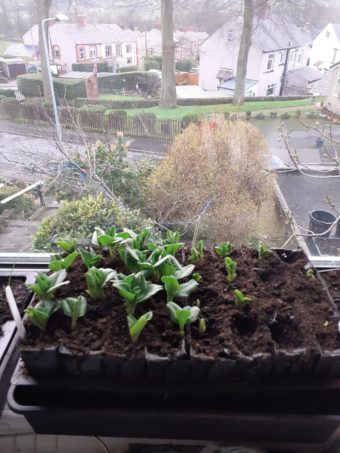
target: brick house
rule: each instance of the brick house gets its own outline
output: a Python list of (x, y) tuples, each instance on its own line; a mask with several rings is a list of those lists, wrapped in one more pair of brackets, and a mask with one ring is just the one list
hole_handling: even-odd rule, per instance
[[(49, 45), (50, 59), (59, 64), (65, 67), (67, 71), (71, 71), (73, 63), (92, 63), (106, 61), (115, 68), (133, 66), (137, 65), (137, 40), (135, 34), (130, 30), (124, 30), (116, 24), (90, 24), (82, 17), (77, 19), (76, 23), (66, 23), (58, 22), (49, 26)], [(39, 46), (38, 30), (38, 26), (34, 25), (23, 37), (23, 44), (27, 45), (32, 43), (33, 36), (34, 45)]]

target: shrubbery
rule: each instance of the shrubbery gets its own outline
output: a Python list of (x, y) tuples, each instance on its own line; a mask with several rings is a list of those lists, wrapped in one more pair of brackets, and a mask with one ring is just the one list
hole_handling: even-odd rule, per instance
[(100, 194), (96, 196), (89, 196), (73, 201), (65, 202), (61, 208), (55, 213), (44, 220), (34, 238), (33, 245), (34, 249), (38, 251), (53, 251), (56, 247), (56, 239), (61, 237), (74, 238), (78, 239), (91, 237), (95, 227), (99, 226), (104, 229), (115, 225), (119, 228), (125, 227), (140, 230), (145, 227), (153, 225), (152, 221), (141, 216), (139, 210), (124, 209), (120, 208), (117, 204)]
[(121, 67), (117, 69), (117, 73), (122, 73), (134, 71), (138, 71), (138, 66), (123, 66), (125, 67)]
[(199, 125), (192, 124), (187, 127), (182, 134), (176, 137), (169, 151), (148, 180), (147, 189), (148, 213), (160, 223), (165, 219), (176, 227), (176, 222), (187, 227), (192, 234), (196, 222), (200, 219), (199, 234), (215, 242), (228, 238), (235, 245), (240, 244), (256, 231), (260, 207), (271, 195), (271, 176), (264, 172), (265, 164), (262, 158), (266, 151), (266, 143), (260, 131), (251, 125), (240, 121), (231, 122), (222, 120), (214, 126), (206, 122)]
[(144, 69), (145, 71), (149, 71), (150, 69), (154, 69), (161, 70), (162, 68), (162, 57), (160, 56), (148, 56), (144, 58)]
[[(77, 97), (86, 97), (86, 92), (85, 81), (77, 79), (57, 78), (53, 78), (53, 83), (56, 94), (60, 98), (73, 99)], [(43, 97), (43, 86), (41, 74), (26, 74), (18, 76), (17, 81), (19, 91), (26, 97)]]
[(189, 124), (193, 123), (197, 123), (199, 120), (199, 116), (196, 114), (187, 114), (189, 115), (185, 115), (182, 119), (182, 127), (183, 129), (187, 127)]
[[(93, 72), (94, 64), (95, 63), (73, 63), (72, 66), (72, 71), (79, 72)], [(97, 71), (100, 72), (109, 72), (109, 67), (107, 63), (108, 62), (97, 62)]]
[(11, 97), (15, 98), (15, 90), (12, 89), (0, 88), (0, 95), (3, 96), (7, 97)]
[[(34, 199), (32, 194), (27, 193), (27, 194), (22, 195), (5, 204), (4, 205), (0, 204), (0, 214), (5, 210), (9, 209), (13, 209), (14, 213), (17, 215), (22, 215), (25, 219), (32, 215), (35, 210)], [(16, 193), (23, 188), (15, 185), (6, 185), (0, 188), (0, 201)]]
[(191, 60), (177, 60), (175, 64), (175, 68), (177, 71), (184, 72), (190, 72), (193, 66), (193, 64)]

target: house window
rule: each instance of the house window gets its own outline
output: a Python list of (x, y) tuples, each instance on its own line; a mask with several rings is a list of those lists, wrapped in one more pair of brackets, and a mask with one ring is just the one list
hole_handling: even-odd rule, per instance
[(228, 30), (228, 41), (231, 41), (233, 38), (233, 30)]
[(112, 55), (112, 49), (111, 45), (106, 45), (105, 48), (105, 57), (111, 57)]
[(89, 55), (90, 59), (96, 58), (97, 56), (97, 51), (95, 46), (90, 46), (89, 51)]
[(120, 44), (116, 44), (116, 56), (122, 56), (122, 51), (121, 46)]
[(335, 63), (337, 55), (337, 49), (335, 48), (334, 47), (333, 52), (332, 63)]
[(126, 53), (131, 53), (132, 51), (132, 45), (131, 44), (127, 44), (126, 47)]
[(326, 33), (326, 38), (329, 38), (330, 37), (330, 33), (328, 30)]
[(132, 57), (128, 57), (127, 60), (127, 65), (133, 64), (132, 63)]
[(79, 50), (79, 60), (84, 60), (85, 58), (85, 49), (84, 47), (80, 47)]
[(53, 58), (60, 59), (61, 56), (60, 51), (60, 47), (57, 45), (53, 45), (52, 49), (53, 53)]
[(300, 53), (299, 55), (298, 53), (297, 62), (297, 63), (301, 63), (302, 62), (303, 54), (304, 53)]
[(270, 84), (272, 85), (268, 85), (267, 88), (266, 95), (269, 96), (274, 94), (275, 90), (275, 84)]
[(338, 78), (334, 94), (339, 97), (340, 95), (340, 76), (338, 76)]
[(154, 48), (150, 48), (148, 52), (149, 56), (153, 56), (154, 54)]
[(274, 64), (275, 54), (270, 54), (268, 55), (267, 70), (272, 70), (274, 66)]
[(285, 62), (285, 58), (286, 52), (280, 52), (280, 64)]

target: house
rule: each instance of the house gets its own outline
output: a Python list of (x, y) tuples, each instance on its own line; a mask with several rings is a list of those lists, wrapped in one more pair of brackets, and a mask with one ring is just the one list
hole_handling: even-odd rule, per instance
[(327, 110), (335, 114), (340, 116), (340, 60), (330, 67), (331, 73), (331, 77), (327, 97), (324, 105)]
[[(86, 22), (85, 18), (82, 16), (77, 18), (76, 23), (68, 23), (58, 22), (49, 26), (49, 46), (50, 58), (56, 63), (63, 65), (67, 71), (71, 71), (73, 63), (92, 63), (105, 61), (115, 69), (119, 67), (130, 67), (137, 65), (137, 45), (135, 33), (130, 30), (124, 30), (115, 24), (90, 24)], [(33, 40), (34, 45), (38, 46), (39, 42), (38, 27), (36, 24), (32, 29), (27, 32), (23, 37), (23, 45), (31, 45)]]
[(311, 93), (313, 89), (313, 84), (323, 78), (323, 73), (317, 70), (307, 66), (303, 66), (295, 69), (289, 70), (286, 75), (286, 79), (284, 84), (283, 95), (287, 96), (292, 95), (303, 95)]
[(315, 38), (312, 43), (312, 49), (311, 49), (309, 65), (312, 68), (324, 71), (329, 69), (335, 62), (339, 60), (340, 56), (340, 24), (335, 24), (329, 23)]
[[(284, 69), (289, 70), (306, 66), (310, 51), (311, 36), (308, 31), (300, 29), (284, 18), (258, 19), (254, 20), (252, 42), (249, 52), (246, 79), (257, 82), (257, 87), (255, 95), (260, 96), (281, 95)], [(242, 18), (226, 23), (202, 43), (200, 52), (199, 81), (200, 87), (205, 90), (217, 90), (219, 86), (231, 78), (236, 77), (238, 54), (242, 29)]]
[[(174, 30), (175, 54), (175, 60), (198, 60), (201, 43), (208, 37), (208, 34), (204, 32), (200, 32), (189, 30), (186, 31)], [(145, 56), (162, 56), (162, 37), (160, 29), (155, 28), (148, 31), (142, 32), (136, 31), (138, 50), (138, 66), (142, 68)]]
[[(236, 79), (235, 77), (231, 77), (231, 78), (225, 81), (219, 85), (218, 90), (219, 91), (223, 92), (227, 97), (233, 97), (234, 95), (235, 87), (236, 83)], [(245, 90), (244, 94), (246, 97), (250, 97), (255, 96), (257, 91), (258, 86), (258, 82), (259, 81), (255, 80), (246, 79), (245, 82)]]

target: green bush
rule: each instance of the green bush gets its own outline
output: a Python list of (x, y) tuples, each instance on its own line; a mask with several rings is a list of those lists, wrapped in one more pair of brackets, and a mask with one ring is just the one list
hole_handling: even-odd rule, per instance
[[(22, 195), (5, 204), (4, 205), (0, 204), (0, 214), (5, 210), (9, 209), (13, 209), (16, 215), (22, 215), (27, 218), (35, 212), (34, 198), (32, 194), (27, 193), (27, 194)], [(15, 185), (6, 185), (0, 189), (0, 201), (16, 193), (23, 188)]]
[(151, 69), (155, 69), (160, 70), (162, 69), (162, 57), (160, 56), (149, 56), (144, 58), (144, 70), (147, 71)]
[(175, 68), (177, 71), (184, 72), (190, 72), (191, 68), (192, 70), (193, 65), (191, 60), (177, 60), (175, 64)]
[[(56, 93), (59, 98), (74, 99), (76, 97), (86, 97), (86, 89), (84, 80), (63, 78), (53, 78), (53, 82), (54, 88)], [(18, 88), (23, 95), (27, 97), (43, 97), (43, 86), (41, 74), (26, 74), (17, 77)]]
[(197, 123), (199, 120), (199, 116), (196, 114), (187, 114), (189, 115), (185, 115), (182, 119), (182, 123), (181, 121), (182, 127), (183, 129), (187, 127), (190, 123)]
[(131, 72), (127, 72), (107, 75), (102, 75), (98, 77), (98, 86), (99, 92), (118, 91), (126, 90), (127, 91), (135, 91), (139, 76), (146, 74), (142, 71), (135, 71)]
[(86, 104), (82, 106), (81, 106), (79, 110), (81, 112), (86, 112), (103, 113), (106, 109), (106, 107), (104, 105), (98, 104)]
[(89, 196), (73, 201), (65, 202), (57, 212), (44, 220), (33, 239), (33, 246), (36, 251), (53, 251), (56, 247), (56, 239), (60, 237), (76, 238), (79, 239), (83, 238), (90, 239), (95, 227), (99, 226), (105, 229), (115, 224), (119, 228), (125, 227), (139, 230), (147, 226), (152, 226), (152, 221), (142, 217), (139, 210), (123, 209), (100, 193), (98, 196)]
[[(72, 71), (79, 72), (93, 72), (94, 63), (76, 63), (72, 64)], [(109, 72), (109, 67), (107, 63), (108, 62), (98, 62), (97, 65), (97, 71), (100, 72)]]
[(122, 73), (134, 71), (138, 71), (138, 66), (125, 66), (123, 67), (117, 68), (117, 73)]
[(18, 102), (15, 98), (11, 97), (3, 97), (1, 101), (2, 104), (18, 104)]
[(14, 99), (15, 95), (15, 90), (3, 88), (0, 88), (0, 95), (8, 97), (13, 97)]

